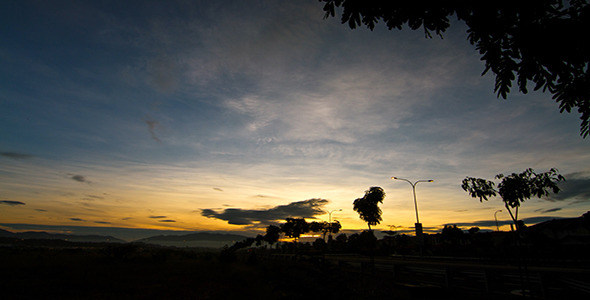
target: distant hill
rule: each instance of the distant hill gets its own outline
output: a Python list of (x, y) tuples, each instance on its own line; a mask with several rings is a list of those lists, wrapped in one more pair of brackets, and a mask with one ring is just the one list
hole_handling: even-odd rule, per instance
[(207, 232), (199, 232), (183, 235), (160, 235), (134, 241), (139, 242), (169, 246), (188, 247), (200, 247), (219, 248), (226, 245), (230, 245), (238, 241), (241, 241), (249, 237), (236, 234), (213, 233)]
[(1, 229), (0, 230), (0, 237), (13, 237), (14, 233), (12, 233), (12, 232)]
[(12, 232), (0, 229), (0, 237), (7, 237), (23, 239), (41, 239), (62, 240), (76, 242), (103, 242), (122, 243), (126, 242), (111, 236), (91, 235), (77, 235), (59, 234), (55, 234), (44, 232), (36, 232), (32, 231), (17, 233)]
[(560, 239), (567, 237), (590, 237), (590, 211), (577, 218), (571, 218), (555, 219), (543, 222), (527, 227), (527, 232), (544, 235), (551, 238)]

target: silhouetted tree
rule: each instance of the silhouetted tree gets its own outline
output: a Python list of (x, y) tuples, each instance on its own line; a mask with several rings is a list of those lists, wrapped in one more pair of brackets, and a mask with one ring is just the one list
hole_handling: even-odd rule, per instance
[(320, 232), (324, 232), (328, 226), (328, 222), (322, 221), (324, 222), (320, 222), (314, 221), (310, 223), (309, 224), (309, 230), (312, 232), (318, 233)]
[(502, 180), (498, 185), (498, 189), (495, 188), (495, 183), (491, 181), (479, 178), (467, 177), (462, 181), (462, 188), (474, 198), (479, 198), (481, 202), (489, 197), (495, 196), (499, 194), (517, 229), (521, 227), (518, 218), (518, 210), (522, 202), (534, 196), (540, 197), (549, 195), (550, 191), (557, 194), (560, 190), (557, 183), (566, 179), (559, 174), (557, 170), (553, 168), (546, 172), (537, 174), (530, 168), (521, 173), (513, 173), (509, 175), (498, 174), (495, 178)]
[(324, 251), (327, 249), (327, 245), (324, 239), (320, 238), (319, 238), (315, 240), (312, 245), (314, 249), (320, 251)]
[(382, 220), (381, 216), (382, 212), (378, 205), (380, 203), (382, 203), (385, 196), (385, 193), (382, 188), (378, 187), (371, 187), (369, 190), (365, 191), (365, 195), (361, 198), (356, 199), (353, 203), (353, 207), (354, 211), (358, 212), (360, 217), (363, 221), (367, 222), (370, 232), (371, 230), (371, 225), (375, 225), (379, 224)]
[(472, 235), (477, 233), (481, 230), (480, 229), (479, 227), (472, 227), (468, 230), (469, 234), (473, 234)]
[(463, 231), (455, 225), (445, 225), (442, 231), (441, 230), (441, 235), (444, 237), (459, 237), (463, 235)]
[(313, 232), (321, 232), (323, 235), (324, 240), (326, 236), (326, 234), (330, 233), (338, 233), (342, 227), (339, 221), (335, 221), (331, 223), (323, 221), (324, 222), (317, 222), (313, 221), (315, 222), (310, 223), (309, 229)]
[(328, 224), (329, 225), (328, 230), (328, 232), (335, 234), (339, 232), (342, 227), (341, 223), (337, 220), (333, 222)]
[(281, 231), (287, 236), (292, 238), (299, 239), (300, 235), (305, 233), (309, 231), (309, 225), (305, 220), (304, 218), (287, 218), (285, 223), (281, 225)]
[(515, 80), (521, 92), (528, 93), (527, 83), (532, 80), (535, 90), (549, 91), (559, 104), (560, 112), (569, 112), (575, 107), (581, 115), (580, 133), (585, 138), (590, 132), (590, 70), (588, 66), (590, 59), (590, 45), (584, 37), (590, 36), (590, 8), (586, 0), (532, 0), (524, 1), (487, 0), (473, 1), (467, 0), (449, 1), (329, 0), (318, 0), (325, 3), (323, 9), (326, 17), (335, 16), (337, 7), (343, 7), (341, 21), (353, 29), (362, 24), (372, 30), (379, 21), (384, 22), (388, 29), (401, 29), (406, 24), (413, 30), (423, 28), (426, 36), (431, 38), (431, 31), (441, 36), (451, 24), (449, 17), (454, 15), (467, 25), (468, 40), (478, 50), (485, 65), (484, 74), (491, 70), (496, 76), (494, 91), (505, 100)]
[(373, 233), (373, 231), (363, 231), (362, 232), (353, 234), (348, 237), (348, 246), (350, 251), (357, 252), (368, 252), (372, 253), (375, 248), (377, 241), (377, 239)]
[(347, 234), (343, 233), (336, 236), (335, 241), (339, 243), (346, 243), (348, 240)]
[(263, 240), (272, 245), (279, 240), (281, 231), (281, 228), (277, 226), (273, 225), (269, 225), (266, 229), (266, 235), (265, 233)]
[(459, 244), (464, 234), (462, 230), (455, 225), (445, 225), (442, 231), (441, 232), (441, 237), (443, 241), (448, 242), (454, 245), (455, 245)]
[(261, 246), (262, 242), (263, 240), (264, 242), (264, 236), (260, 234), (258, 234), (255, 238), (256, 246)]

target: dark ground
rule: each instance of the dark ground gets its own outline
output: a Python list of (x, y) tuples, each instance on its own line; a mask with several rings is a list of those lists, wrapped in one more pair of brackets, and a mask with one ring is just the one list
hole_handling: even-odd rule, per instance
[(451, 291), (433, 287), (394, 283), (386, 275), (343, 271), (332, 266), (310, 262), (274, 261), (255, 259), (246, 252), (237, 255), (235, 260), (220, 259), (220, 253), (211, 250), (181, 249), (125, 244), (82, 247), (18, 247), (8, 246), (0, 247), (0, 299), (244, 299), (438, 299), (496, 299), (498, 295), (487, 295), (480, 292)]

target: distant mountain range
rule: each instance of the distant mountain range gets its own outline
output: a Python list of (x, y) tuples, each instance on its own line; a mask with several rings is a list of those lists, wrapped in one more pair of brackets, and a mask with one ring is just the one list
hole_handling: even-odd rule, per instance
[(242, 235), (232, 234), (211, 233), (207, 232), (200, 232), (183, 235), (162, 235), (141, 239), (135, 242), (172, 242), (195, 241), (218, 241), (222, 242), (231, 241), (238, 241), (246, 239), (247, 237)]
[(578, 237), (583, 236), (587, 237), (590, 233), (590, 211), (577, 218), (570, 218), (556, 219), (543, 222), (527, 227), (527, 232), (541, 234), (551, 238), (559, 239), (567, 237)]
[[(201, 232), (192, 232), (192, 233), (181, 235), (160, 235), (134, 240), (133, 242), (181, 247), (195, 247), (218, 248), (228, 245), (230, 246), (236, 242), (245, 240), (249, 236), (229, 233)], [(554, 238), (562, 238), (568, 236), (574, 236), (587, 235), (590, 230), (590, 212), (586, 212), (583, 216), (576, 218), (566, 218), (547, 221), (528, 227), (529, 232), (536, 232)], [(82, 235), (50, 233), (43, 231), (31, 231), (15, 233), (6, 230), (0, 229), (0, 238), (15, 238), (29, 240), (33, 239), (40, 240), (63, 240), (73, 242), (117, 243), (126, 243), (127, 241), (108, 235), (100, 235), (94, 234)]]
[(230, 245), (238, 241), (241, 241), (249, 237), (243, 235), (233, 234), (214, 233), (204, 232), (199, 232), (183, 235), (160, 235), (134, 241), (139, 242), (152, 244), (156, 244), (168, 246), (187, 247), (198, 247), (219, 248), (226, 245)]
[(0, 237), (6, 237), (24, 239), (39, 239), (62, 240), (76, 242), (103, 242), (122, 243), (126, 242), (111, 236), (91, 235), (79, 235), (57, 234), (42, 232), (29, 231), (27, 232), (15, 233), (8, 231), (0, 229)]
[[(137, 240), (133, 242), (136, 242), (169, 246), (192, 247), (203, 247), (218, 248), (246, 239), (247, 236), (235, 234), (214, 233), (204, 232), (197, 232), (184, 235), (160, 235)], [(93, 235), (81, 235), (59, 234), (44, 232), (38, 232), (32, 231), (16, 233), (0, 229), (0, 237), (4, 237), (24, 239), (38, 239), (61, 240), (76, 242), (97, 242), (126, 243), (126, 241), (111, 236)]]

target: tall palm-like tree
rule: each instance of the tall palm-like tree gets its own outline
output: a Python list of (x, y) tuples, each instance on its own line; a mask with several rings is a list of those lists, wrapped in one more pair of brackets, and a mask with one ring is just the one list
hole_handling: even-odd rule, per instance
[(359, 217), (368, 224), (369, 230), (372, 231), (371, 226), (379, 224), (382, 220), (381, 216), (382, 212), (378, 205), (380, 203), (382, 203), (385, 196), (384, 190), (380, 187), (371, 187), (369, 190), (365, 191), (365, 195), (361, 198), (354, 200), (353, 205), (354, 210), (359, 213)]

